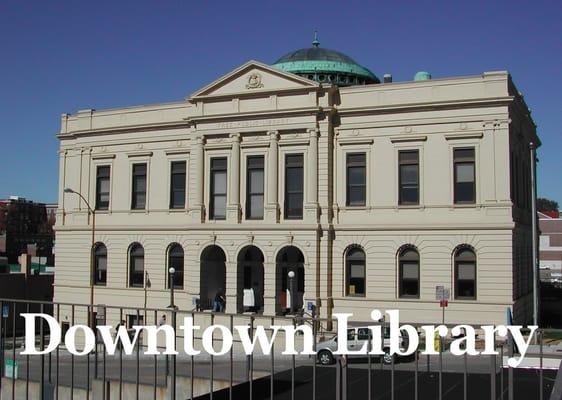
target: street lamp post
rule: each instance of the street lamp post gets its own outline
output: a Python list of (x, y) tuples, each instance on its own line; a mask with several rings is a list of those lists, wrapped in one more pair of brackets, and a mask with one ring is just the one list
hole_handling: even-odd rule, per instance
[[(88, 325), (94, 330), (94, 283), (94, 256), (95, 234), (95, 211), (81, 193), (74, 190), (70, 188), (65, 188), (63, 193), (76, 194), (83, 200), (86, 205), (88, 209), (89, 215), (91, 212), (92, 218), (91, 243), (90, 248), (89, 278), (90, 296), (88, 319)], [(97, 334), (96, 336), (96, 342), (94, 356), (94, 377), (98, 378), (97, 377), (98, 358), (97, 347)]]
[(90, 293), (90, 300), (89, 325), (93, 330), (94, 326), (93, 314), (94, 300), (94, 256), (95, 234), (95, 211), (81, 193), (74, 190), (70, 188), (65, 188), (64, 193), (76, 194), (83, 200), (86, 205), (88, 209), (89, 215), (91, 212), (92, 218), (91, 240), (90, 253), (89, 279)]
[(294, 310), (294, 282), (295, 272), (291, 270), (291, 271), (288, 272), (289, 284), (290, 305), (290, 313), (292, 314)]
[(174, 296), (174, 279), (175, 269), (174, 267), (170, 267), (168, 271), (169, 273), (169, 277), (170, 297), (170, 306), (168, 306), (172, 309), (175, 309)]

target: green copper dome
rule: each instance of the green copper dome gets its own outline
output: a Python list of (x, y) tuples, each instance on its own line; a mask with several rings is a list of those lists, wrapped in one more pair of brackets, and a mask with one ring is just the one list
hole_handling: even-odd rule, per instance
[(319, 42), (316, 35), (313, 43), (313, 47), (296, 50), (285, 55), (276, 61), (272, 66), (281, 70), (293, 73), (320, 83), (328, 83), (340, 86), (363, 85), (367, 84), (380, 83), (380, 81), (371, 71), (357, 63), (347, 55), (336, 51), (319, 47)]

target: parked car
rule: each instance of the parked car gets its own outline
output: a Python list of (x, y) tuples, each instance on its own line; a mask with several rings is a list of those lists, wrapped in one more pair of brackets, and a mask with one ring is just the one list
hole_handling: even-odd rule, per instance
[[(318, 343), (316, 347), (318, 362), (323, 365), (327, 365), (335, 363), (337, 355), (333, 353), (337, 351), (338, 345), (338, 334), (329, 339)], [(371, 336), (371, 330), (367, 327), (358, 327), (354, 328), (348, 329), (347, 334), (347, 339), (348, 349), (351, 351), (359, 351), (368, 341)], [(385, 353), (382, 357), (383, 362), (386, 364), (390, 364), (396, 361), (396, 354), (390, 354), (390, 327), (383, 327), (384, 338), (383, 343), (383, 350)], [(406, 339), (405, 340), (400, 332), (399, 338), (401, 351), (405, 351), (408, 346)], [(363, 355), (350, 355), (347, 357), (367, 357), (367, 354)]]

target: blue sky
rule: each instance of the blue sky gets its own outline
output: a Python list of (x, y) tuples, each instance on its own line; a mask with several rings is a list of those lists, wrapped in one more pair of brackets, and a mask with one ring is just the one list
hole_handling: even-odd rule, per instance
[(539, 195), (562, 201), (562, 1), (425, 1), (407, 2), (375, 1), (136, 1), (124, 2), (95, 0), (89, 2), (3, 1), (0, 5), (0, 198), (14, 194), (45, 202), (56, 201), (58, 173), (57, 138), (61, 113), (87, 108), (99, 109), (178, 100), (250, 59), (271, 63), (290, 50), (309, 46), (315, 29), (319, 31), (321, 46), (343, 51), (377, 74), (392, 73), (395, 80), (410, 80), (418, 69), (430, 71), (434, 77), (476, 74), (491, 70), (509, 70), (532, 111), (543, 145), (539, 153)]

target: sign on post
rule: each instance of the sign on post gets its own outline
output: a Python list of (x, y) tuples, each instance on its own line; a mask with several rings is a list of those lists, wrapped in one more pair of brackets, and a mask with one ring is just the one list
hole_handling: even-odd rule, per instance
[(14, 360), (9, 360), (9, 359), (5, 361), (5, 370), (4, 368), (6, 378), (14, 379), (18, 379), (18, 363)]
[(4, 304), (2, 308), (2, 318), (8, 318), (9, 316), (9, 304)]
[(450, 298), (450, 289), (445, 287), (441, 285), (437, 285), (436, 288), (436, 300), (440, 302), (440, 307), (447, 307), (448, 305), (448, 301)]

